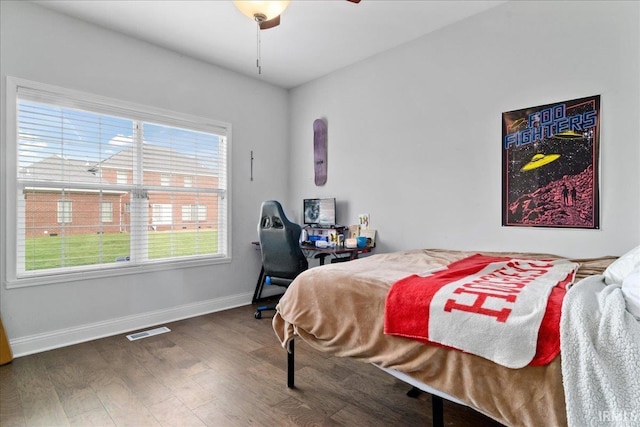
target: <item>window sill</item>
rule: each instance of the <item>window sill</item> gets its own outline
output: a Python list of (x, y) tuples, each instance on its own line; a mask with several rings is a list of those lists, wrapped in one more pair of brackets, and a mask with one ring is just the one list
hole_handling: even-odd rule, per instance
[(149, 273), (168, 270), (188, 268), (231, 263), (231, 257), (209, 257), (193, 260), (169, 261), (124, 267), (120, 266), (116, 267), (105, 267), (100, 270), (82, 270), (71, 272), (41, 276), (26, 277), (12, 280), (7, 280), (5, 283), (5, 289), (12, 289), (36, 286), (51, 285), (61, 283), (67, 283), (75, 281), (97, 279)]

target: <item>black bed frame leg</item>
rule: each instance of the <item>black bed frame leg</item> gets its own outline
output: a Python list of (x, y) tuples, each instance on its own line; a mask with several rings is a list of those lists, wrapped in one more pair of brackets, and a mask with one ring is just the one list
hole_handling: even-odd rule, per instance
[(409, 397), (414, 398), (415, 398), (419, 397), (422, 392), (420, 389), (414, 386), (405, 394)]
[(289, 344), (290, 345), (289, 350), (287, 354), (287, 388), (295, 388), (294, 381), (294, 340), (291, 340)]
[[(443, 399), (439, 396), (432, 394), (432, 427), (444, 427), (443, 404)], [(416, 398), (424, 392), (418, 388), (414, 386), (405, 394), (412, 398)]]
[[(443, 398), (436, 395), (432, 395), (432, 423), (433, 427), (444, 427), (443, 406)], [(295, 349), (294, 340), (291, 340), (289, 344), (289, 350), (287, 353), (287, 388), (295, 388), (294, 379), (294, 371)], [(414, 387), (406, 394), (411, 397), (417, 397), (421, 392), (418, 388)]]
[(436, 395), (432, 395), (432, 423), (433, 427), (444, 427), (443, 406), (443, 398)]

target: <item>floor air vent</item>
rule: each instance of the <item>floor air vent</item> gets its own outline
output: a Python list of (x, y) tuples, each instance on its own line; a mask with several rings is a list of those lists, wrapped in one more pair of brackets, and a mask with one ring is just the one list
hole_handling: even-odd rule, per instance
[(161, 328), (157, 328), (145, 331), (139, 332), (133, 334), (127, 335), (127, 338), (131, 341), (137, 340), (148, 337), (161, 334), (163, 333), (170, 332), (170, 329), (166, 327), (159, 327)]

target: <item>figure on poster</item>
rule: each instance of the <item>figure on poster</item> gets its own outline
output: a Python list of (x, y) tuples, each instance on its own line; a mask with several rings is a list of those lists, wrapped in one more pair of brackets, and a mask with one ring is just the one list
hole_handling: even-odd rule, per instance
[(564, 205), (567, 206), (569, 203), (569, 190), (565, 183), (563, 186), (562, 193)]

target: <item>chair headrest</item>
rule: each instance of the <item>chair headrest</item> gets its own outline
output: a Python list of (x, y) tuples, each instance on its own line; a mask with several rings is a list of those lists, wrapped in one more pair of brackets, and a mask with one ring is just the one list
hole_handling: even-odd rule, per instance
[(274, 200), (262, 202), (261, 212), (260, 228), (265, 229), (272, 228), (281, 229), (286, 225), (291, 223), (286, 216), (280, 203)]

